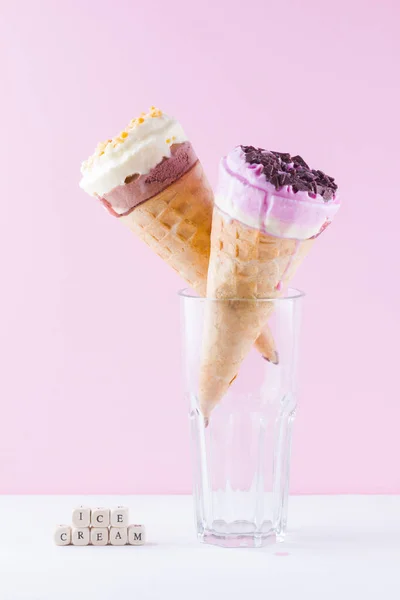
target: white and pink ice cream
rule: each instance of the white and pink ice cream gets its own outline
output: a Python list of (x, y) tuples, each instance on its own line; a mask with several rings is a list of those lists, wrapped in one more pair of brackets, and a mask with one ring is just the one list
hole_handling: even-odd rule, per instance
[(138, 118), (133, 119), (121, 133), (113, 138), (99, 144), (94, 154), (82, 164), (81, 171), (82, 176), (80, 184), (81, 188), (91, 195), (97, 197), (114, 217), (127, 216), (136, 206), (149, 199), (165, 189), (190, 169), (198, 159), (179, 122), (152, 106), (148, 113), (144, 113)]
[(310, 169), (300, 156), (291, 157), (289, 153), (271, 152), (250, 146), (238, 146), (222, 159), (220, 166), (219, 180), (215, 196), (215, 204), (226, 215), (262, 232), (277, 237), (304, 240), (317, 236), (331, 223), (340, 205), (336, 184), (333, 178), (318, 170)]

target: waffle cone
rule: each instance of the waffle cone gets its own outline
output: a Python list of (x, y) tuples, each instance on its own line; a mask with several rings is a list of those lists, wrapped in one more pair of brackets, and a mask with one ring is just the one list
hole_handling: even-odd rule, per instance
[[(208, 417), (213, 408), (220, 400), (236, 377), (241, 364), (262, 330), (266, 328), (268, 319), (273, 309), (273, 302), (253, 302), (257, 299), (278, 297), (281, 289), (291, 278), (312, 244), (313, 240), (297, 241), (298, 240), (277, 238), (246, 226), (236, 220), (229, 220), (215, 207), (213, 216), (211, 240), (211, 249), (207, 287), (207, 296), (217, 300), (208, 303), (205, 321), (203, 348), (199, 387), (200, 406), (204, 416)], [(260, 341), (265, 344), (271, 343), (268, 335)]]
[(205, 296), (205, 286), (209, 261), (211, 223), (212, 219), (213, 193), (204, 174), (201, 164), (198, 160), (193, 167), (181, 177), (161, 192), (139, 205), (129, 215), (120, 218), (131, 230), (151, 248), (168, 264), (200, 295)]

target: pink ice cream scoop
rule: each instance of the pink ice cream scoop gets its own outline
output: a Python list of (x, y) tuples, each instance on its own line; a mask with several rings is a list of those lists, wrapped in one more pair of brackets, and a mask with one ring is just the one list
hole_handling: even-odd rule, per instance
[(297, 155), (292, 157), (289, 153), (273, 152), (250, 146), (238, 146), (221, 160), (219, 181), (215, 196), (215, 203), (226, 215), (260, 231), (277, 237), (304, 240), (317, 236), (330, 224), (340, 206), (340, 202), (337, 192), (337, 186), (333, 178), (319, 170), (311, 169), (303, 159)]
[(189, 141), (187, 141), (179, 144), (172, 145), (170, 149), (171, 153), (170, 159), (165, 158), (145, 175), (134, 174), (126, 178), (123, 184), (114, 188), (109, 192), (104, 194), (100, 199), (104, 205), (113, 216), (120, 217), (126, 216), (132, 212), (135, 207), (158, 194), (172, 184), (192, 168), (198, 159)]

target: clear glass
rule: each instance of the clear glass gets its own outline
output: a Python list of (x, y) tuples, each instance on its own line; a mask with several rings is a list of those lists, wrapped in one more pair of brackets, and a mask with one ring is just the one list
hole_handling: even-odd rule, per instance
[(204, 316), (207, 303), (227, 301), (198, 298), (188, 290), (180, 291), (183, 338), (184, 388), (190, 408), (189, 414), (192, 444), (193, 476), (193, 491), (198, 538), (203, 542), (228, 547), (260, 547), (274, 541), (283, 541), (286, 532), (292, 428), (296, 410), (296, 373), (301, 304), (304, 293), (290, 288), (283, 298), (267, 300), (241, 300), (241, 302), (273, 303), (273, 309), (268, 322), (279, 356), (279, 364), (273, 364), (264, 359), (254, 347), (242, 364), (237, 377), (220, 403), (213, 411), (207, 427), (199, 408), (198, 395), (198, 382), (200, 369)]

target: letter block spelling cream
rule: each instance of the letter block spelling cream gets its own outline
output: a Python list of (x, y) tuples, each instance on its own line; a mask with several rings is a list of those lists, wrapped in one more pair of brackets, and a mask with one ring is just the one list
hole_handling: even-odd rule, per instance
[(129, 523), (129, 508), (122, 506), (118, 506), (118, 507), (111, 509), (111, 514), (110, 523), (112, 527), (127, 527)]
[(99, 528), (95, 527), (97, 528), (91, 528), (90, 535), (91, 544), (95, 546), (104, 546), (108, 544), (109, 542), (109, 533), (108, 528)]
[(110, 510), (105, 508), (93, 508), (91, 514), (91, 523), (92, 527), (102, 527), (100, 528), (108, 527), (110, 523)]
[(133, 524), (128, 527), (128, 543), (131, 545), (141, 545), (145, 544), (145, 529), (143, 525), (137, 525)]
[(67, 525), (58, 525), (54, 533), (54, 540), (56, 545), (61, 546), (69, 545), (71, 542), (71, 527)]
[(128, 539), (127, 532), (127, 528), (125, 527), (111, 527), (110, 530), (110, 544), (116, 546), (122, 546), (127, 544)]
[(73, 527), (72, 530), (72, 544), (75, 546), (85, 546), (89, 545), (90, 537), (89, 528), (79, 528)]
[(72, 517), (72, 525), (75, 527), (89, 527), (91, 519), (91, 509), (88, 507), (80, 506), (73, 510)]

